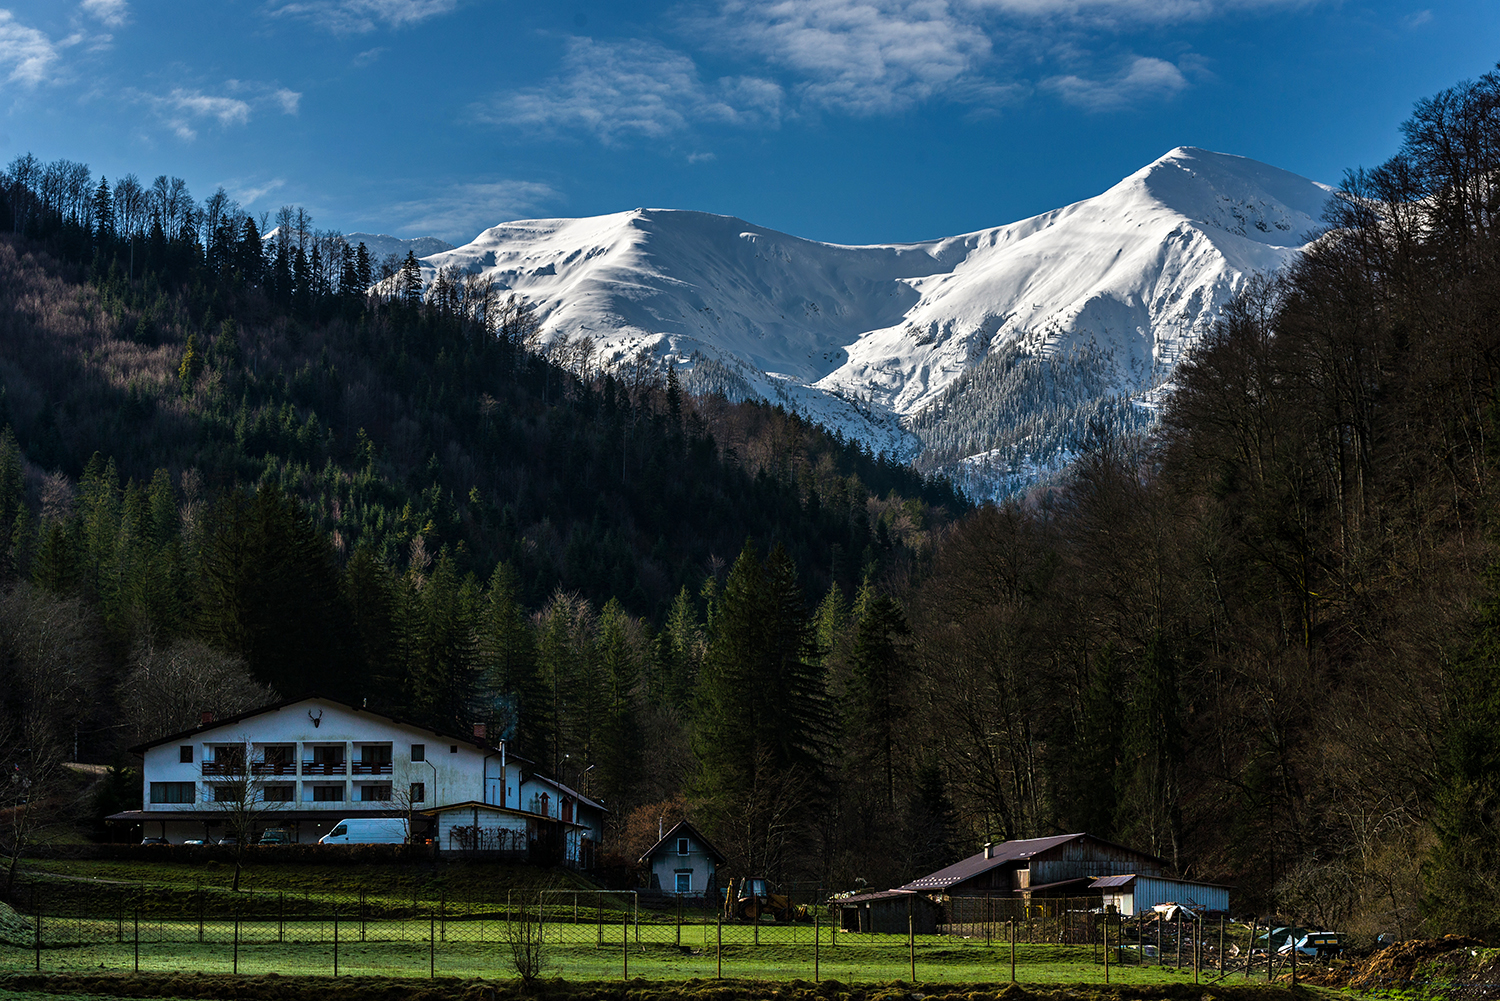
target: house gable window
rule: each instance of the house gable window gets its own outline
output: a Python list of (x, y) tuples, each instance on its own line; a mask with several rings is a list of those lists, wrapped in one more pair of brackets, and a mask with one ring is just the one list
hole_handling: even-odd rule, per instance
[(425, 744), (419, 743), (415, 743), (411, 745), (411, 762), (420, 762), (425, 761)]
[(689, 838), (677, 838), (677, 847), (676, 851), (679, 856), (685, 856), (690, 853), (689, 846)]
[(194, 750), (192, 745), (181, 745), (179, 749), (179, 763), (192, 763), (194, 760)]

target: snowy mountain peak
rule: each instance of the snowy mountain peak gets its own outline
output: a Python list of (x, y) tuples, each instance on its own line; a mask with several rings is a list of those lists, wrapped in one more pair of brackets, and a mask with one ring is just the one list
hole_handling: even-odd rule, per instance
[(1179, 146), (1095, 197), (1018, 222), (945, 239), (908, 244), (841, 246), (792, 237), (727, 215), (643, 207), (592, 218), (525, 220), (491, 226), (467, 245), (423, 258), (425, 276), (444, 266), (481, 274), (536, 304), (546, 344), (593, 342), (591, 364), (618, 367), (642, 352), (681, 369), (688, 388), (779, 401), (878, 449), (959, 474), (981, 492), (1012, 487), (1068, 456), (1070, 430), (1088, 413), (1147, 414), (1181, 358), (1212, 324), (1249, 272), (1277, 268), (1300, 249), (1313, 231), (1330, 188), (1252, 159)]

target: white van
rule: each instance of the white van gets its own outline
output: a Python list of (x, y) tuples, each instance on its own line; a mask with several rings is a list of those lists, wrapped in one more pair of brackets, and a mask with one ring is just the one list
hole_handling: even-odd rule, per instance
[(402, 844), (407, 841), (406, 824), (402, 818), (352, 818), (339, 821), (328, 834), (319, 839), (319, 844)]

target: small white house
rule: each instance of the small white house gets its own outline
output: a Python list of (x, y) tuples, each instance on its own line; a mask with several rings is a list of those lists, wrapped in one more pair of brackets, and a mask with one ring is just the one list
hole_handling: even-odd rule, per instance
[(651, 888), (666, 893), (699, 896), (718, 892), (717, 869), (726, 859), (690, 822), (682, 821), (665, 833), (656, 845), (641, 857), (640, 861), (649, 867)]
[[(141, 825), (145, 835), (161, 837), (172, 843), (219, 837), (230, 813), (254, 813), (257, 829), (283, 828), (294, 842), (314, 842), (347, 816), (406, 817), (416, 838), (427, 836), (429, 818), (442, 819), (456, 806), (485, 808), (534, 839), (559, 823), (567, 827), (565, 860), (581, 865), (602, 836), (602, 806), (526, 770), (523, 760), (508, 758), (505, 742), (489, 743), (481, 725), (470, 735), (447, 733), (322, 697), (313, 696), (282, 702), (220, 720), (207, 719), (199, 726), (130, 749), (142, 758), (143, 809), (112, 815), (109, 821)], [(538, 791), (554, 790), (549, 800), (537, 799)], [(448, 847), (446, 837), (437, 836), (438, 850)]]
[(1224, 886), (1164, 877), (1139, 874), (1128, 874), (1097, 878), (1089, 887), (1089, 891), (1102, 894), (1105, 908), (1113, 907), (1121, 916), (1133, 916), (1151, 912), (1158, 904), (1177, 903), (1198, 914), (1227, 912), (1229, 908), (1229, 889)]
[(435, 837), (442, 850), (466, 853), (501, 853), (515, 857), (528, 857), (541, 862), (589, 869), (594, 866), (597, 847), (602, 841), (605, 807), (555, 780), (533, 773), (523, 765), (518, 768), (521, 806), (514, 808), (473, 801), (444, 805), (428, 812), (436, 819)]

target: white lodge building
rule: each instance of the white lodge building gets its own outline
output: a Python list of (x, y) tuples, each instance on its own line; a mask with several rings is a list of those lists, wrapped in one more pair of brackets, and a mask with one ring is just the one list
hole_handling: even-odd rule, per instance
[(220, 837), (231, 814), (253, 816), (255, 831), (283, 828), (293, 842), (314, 843), (341, 819), (364, 816), (408, 818), (413, 840), (435, 839), (438, 851), (503, 852), (513, 855), (549, 850), (555, 861), (578, 867), (590, 867), (603, 830), (604, 806), (537, 772), (527, 760), (508, 755), (504, 741), (489, 743), (481, 725), (468, 737), (446, 733), (314, 695), (264, 707), (130, 748), (142, 758), (143, 808), (111, 815), (108, 821), (141, 826), (143, 834), (173, 842)]

